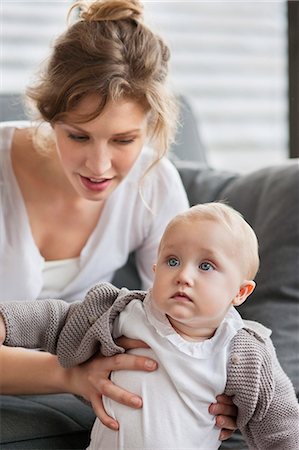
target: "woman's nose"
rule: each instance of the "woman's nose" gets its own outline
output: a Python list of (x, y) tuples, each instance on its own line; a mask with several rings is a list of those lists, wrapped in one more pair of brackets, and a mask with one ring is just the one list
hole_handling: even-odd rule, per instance
[(91, 147), (87, 155), (85, 165), (94, 175), (101, 175), (108, 171), (111, 167), (111, 157), (108, 146), (104, 144), (98, 144)]

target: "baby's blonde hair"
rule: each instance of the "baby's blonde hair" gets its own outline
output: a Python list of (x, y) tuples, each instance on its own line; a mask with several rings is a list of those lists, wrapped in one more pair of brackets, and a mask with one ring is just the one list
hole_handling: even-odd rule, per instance
[(198, 204), (179, 214), (172, 219), (167, 226), (160, 242), (159, 251), (163, 244), (163, 240), (169, 230), (180, 222), (193, 222), (203, 220), (209, 220), (223, 224), (231, 234), (232, 238), (232, 245), (234, 244), (236, 248), (236, 252), (239, 256), (246, 279), (253, 280), (258, 272), (259, 266), (258, 241), (255, 233), (251, 226), (246, 221), (240, 213), (228, 205), (220, 202), (212, 202), (210, 203)]

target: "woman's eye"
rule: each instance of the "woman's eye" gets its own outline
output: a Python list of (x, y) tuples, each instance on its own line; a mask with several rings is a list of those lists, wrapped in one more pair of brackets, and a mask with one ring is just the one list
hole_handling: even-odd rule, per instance
[(86, 142), (84, 141), (88, 140), (88, 136), (81, 135), (69, 134), (68, 137), (72, 140), (76, 141), (77, 142)]
[(173, 267), (179, 266), (179, 260), (177, 258), (171, 257), (173, 258), (169, 258), (167, 261), (168, 266)]
[(213, 269), (213, 268), (212, 264), (211, 264), (207, 262), (202, 262), (199, 266), (200, 269), (204, 271), (214, 270)]
[(121, 145), (128, 145), (134, 142), (134, 139), (132, 138), (128, 139), (117, 139), (115, 142)]

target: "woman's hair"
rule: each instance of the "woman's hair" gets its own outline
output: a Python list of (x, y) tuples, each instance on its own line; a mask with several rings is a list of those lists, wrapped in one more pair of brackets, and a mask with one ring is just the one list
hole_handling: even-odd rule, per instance
[(92, 114), (78, 116), (78, 122), (85, 122), (98, 116), (109, 101), (115, 101), (126, 97), (140, 102), (149, 113), (149, 137), (158, 149), (158, 160), (163, 156), (173, 139), (177, 121), (177, 107), (173, 95), (168, 92), (166, 82), (170, 52), (164, 41), (142, 23), (142, 3), (137, 0), (96, 0), (92, 2), (78, 1), (71, 7), (69, 15), (75, 8), (79, 8), (77, 19), (55, 42), (52, 53), (38, 83), (27, 90), (27, 96), (35, 105), (42, 119), (51, 123), (61, 120), (74, 109), (80, 100), (87, 95), (94, 94), (99, 95), (99, 105)]
[(198, 204), (179, 214), (172, 219), (167, 226), (161, 240), (159, 249), (167, 231), (181, 222), (195, 223), (202, 220), (214, 221), (223, 225), (228, 231), (231, 236), (230, 240), (232, 248), (236, 257), (240, 259), (241, 268), (245, 277), (252, 280), (255, 278), (259, 268), (259, 264), (258, 241), (255, 232), (238, 211), (222, 202), (212, 202), (210, 203)]

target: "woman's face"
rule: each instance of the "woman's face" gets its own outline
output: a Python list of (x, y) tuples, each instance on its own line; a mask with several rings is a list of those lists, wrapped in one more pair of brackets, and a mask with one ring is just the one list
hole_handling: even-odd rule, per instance
[(86, 123), (75, 123), (75, 114), (87, 114), (93, 112), (98, 104), (99, 98), (95, 95), (84, 98), (72, 112), (63, 121), (53, 124), (58, 155), (65, 174), (76, 192), (85, 199), (99, 201), (105, 200), (127, 175), (140, 153), (145, 141), (147, 133), (147, 114), (142, 106), (138, 103), (128, 99), (123, 99), (116, 102), (109, 102), (99, 116)]

